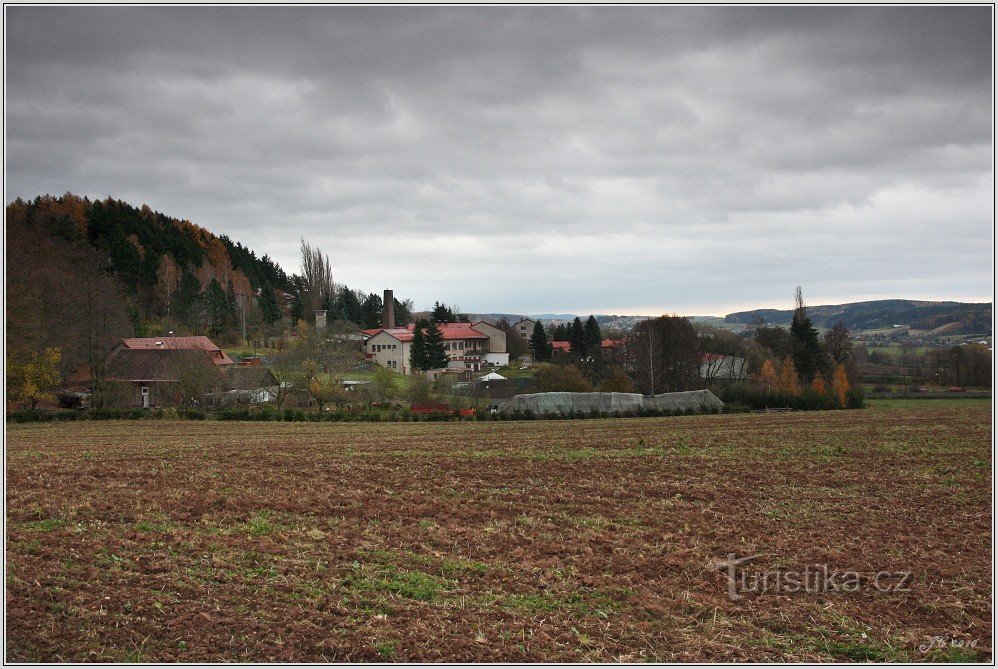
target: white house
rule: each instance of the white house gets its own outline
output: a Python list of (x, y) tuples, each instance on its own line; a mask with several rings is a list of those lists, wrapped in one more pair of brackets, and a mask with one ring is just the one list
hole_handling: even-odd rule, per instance
[[(445, 352), (448, 357), (448, 369), (465, 369), (475, 372), (487, 365), (500, 366), (508, 364), (509, 355), (506, 349), (506, 333), (483, 321), (474, 323), (442, 323), (438, 325), (443, 335)], [(410, 325), (406, 327), (378, 328), (363, 331), (368, 337), (364, 345), (366, 359), (403, 374), (412, 373), (410, 358), (414, 327)]]

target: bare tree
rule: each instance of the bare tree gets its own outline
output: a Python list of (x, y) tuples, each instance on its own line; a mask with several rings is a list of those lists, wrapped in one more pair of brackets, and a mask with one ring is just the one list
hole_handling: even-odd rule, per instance
[(318, 247), (313, 247), (302, 238), (301, 243), (301, 274), (304, 280), (305, 288), (303, 297), (304, 315), (306, 319), (314, 318), (314, 312), (333, 302), (336, 290), (332, 277), (331, 265), (328, 256), (324, 255)]

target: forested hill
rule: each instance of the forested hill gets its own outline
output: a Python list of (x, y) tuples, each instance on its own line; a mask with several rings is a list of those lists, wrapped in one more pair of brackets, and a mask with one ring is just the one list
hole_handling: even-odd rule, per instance
[[(302, 277), (287, 274), (275, 261), (223, 236), (219, 236), (191, 222), (111, 198), (94, 201), (68, 193), (60, 197), (40, 196), (31, 201), (15, 200), (6, 206), (8, 354), (16, 350), (36, 353), (52, 346), (62, 350), (64, 372), (69, 373), (85, 358), (95, 365), (100, 357), (94, 346), (102, 349), (126, 336), (177, 334), (207, 334), (224, 346), (240, 342), (244, 319), (249, 338), (277, 333), (295, 319), (314, 315), (312, 309), (327, 308), (331, 316), (365, 326), (377, 325), (381, 316), (381, 298), (329, 282), (319, 299), (314, 299)], [(406, 318), (408, 304), (396, 302), (399, 317)]]
[[(870, 330), (902, 325), (912, 329), (930, 331), (946, 327), (949, 333), (982, 334), (991, 332), (991, 303), (964, 303), (949, 301), (923, 301), (896, 299), (869, 301), (836, 305), (807, 306), (808, 314), (816, 326), (829, 328), (840, 321), (851, 330)], [(768, 324), (789, 324), (793, 315), (793, 310), (759, 309), (728, 314), (724, 321), (731, 323), (751, 323), (757, 319)]]

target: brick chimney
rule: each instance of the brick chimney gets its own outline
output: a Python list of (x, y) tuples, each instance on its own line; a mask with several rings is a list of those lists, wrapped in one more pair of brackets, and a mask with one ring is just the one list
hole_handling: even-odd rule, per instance
[(394, 300), (393, 291), (389, 289), (384, 290), (382, 327), (386, 329), (395, 328)]
[(316, 310), (315, 315), (315, 327), (317, 332), (323, 331), (326, 327), (326, 310)]

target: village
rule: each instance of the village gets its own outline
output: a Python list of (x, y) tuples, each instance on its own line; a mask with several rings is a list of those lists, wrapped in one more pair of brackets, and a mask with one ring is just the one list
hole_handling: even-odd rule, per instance
[[(465, 322), (396, 323), (392, 290), (384, 290), (382, 327), (356, 330), (328, 318), (327, 310), (316, 310), (312, 324), (300, 322), (295, 330), (268, 342), (274, 347), (262, 354), (227, 353), (206, 335), (123, 338), (106, 357), (103, 387), (98, 390), (99, 407), (120, 409), (215, 408), (238, 406), (329, 407), (374, 402), (385, 397), (384, 387), (372, 394), (375, 386), (384, 385), (386, 372), (417, 379), (411, 384), (419, 388), (410, 407), (423, 405), (428, 398), (449, 395), (465, 399), (508, 399), (521, 391), (600, 393), (595, 390), (636, 394), (637, 388), (618, 372), (626, 366), (628, 345), (636, 345), (634, 338), (597, 338), (598, 345), (580, 359), (569, 340), (548, 340), (540, 350), (531, 338), (546, 337), (542, 321), (525, 317), (513, 322), (491, 323), (483, 319)], [(560, 363), (617, 370), (616, 386), (587, 386), (583, 378), (557, 379), (539, 388), (532, 372), (539, 370), (538, 364)], [(745, 358), (708, 353), (702, 355), (699, 378), (708, 381), (747, 379)], [(414, 366), (414, 349), (426, 331), (439, 332), (440, 364)], [(86, 408), (93, 405), (93, 394), (84, 388), (59, 392), (59, 404), (65, 408)], [(511, 357), (510, 340), (519, 354)], [(445, 392), (426, 392), (431, 386)], [(722, 406), (714, 397), (713, 408)], [(438, 400), (433, 407), (447, 406)]]

